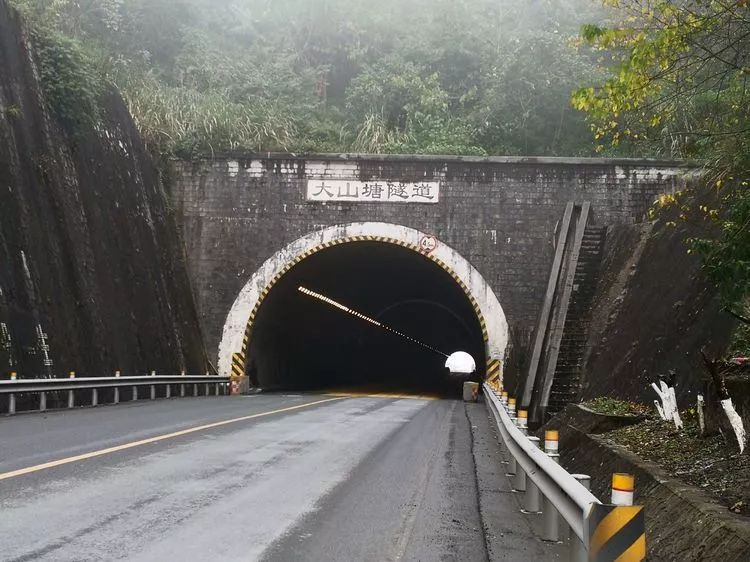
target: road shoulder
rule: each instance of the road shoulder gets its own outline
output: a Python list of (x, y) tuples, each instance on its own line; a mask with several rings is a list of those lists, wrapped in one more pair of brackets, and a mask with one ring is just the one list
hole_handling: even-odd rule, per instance
[(471, 426), (472, 446), (478, 492), (479, 509), (482, 521), (489, 559), (493, 561), (518, 561), (527, 560), (542, 561), (562, 560), (564, 551), (563, 545), (545, 543), (540, 538), (541, 515), (528, 515), (521, 513), (521, 503), (523, 496), (512, 491), (509, 478), (505, 475), (506, 465), (498, 443), (497, 430), (481, 397), (479, 403), (465, 403), (465, 411)]

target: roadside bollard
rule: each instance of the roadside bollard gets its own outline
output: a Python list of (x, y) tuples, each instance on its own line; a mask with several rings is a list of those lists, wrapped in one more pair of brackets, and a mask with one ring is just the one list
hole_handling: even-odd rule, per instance
[(528, 412), (524, 409), (519, 409), (517, 416), (517, 426), (521, 431), (525, 435), (527, 435), (528, 429)]
[(503, 406), (507, 407), (508, 403), (508, 393), (507, 391), (503, 391), (501, 395), (501, 402)]
[[(588, 554), (587, 549), (583, 541), (569, 528), (569, 539), (570, 543), (569, 558), (570, 562), (588, 562)], [(591, 485), (591, 478), (589, 475), (581, 474), (572, 474), (572, 476), (582, 484), (586, 489), (590, 491)]]
[(516, 417), (516, 399), (514, 398), (508, 398), (508, 404), (509, 416), (512, 418)]
[(619, 506), (633, 506), (634, 488), (634, 475), (623, 473), (614, 473), (612, 477), (611, 504)]
[[(183, 383), (181, 384), (180, 385), (180, 397), (185, 397), (185, 384)], [(182, 370), (180, 375), (184, 377), (186, 373), (184, 372), (186, 371)]]
[[(526, 484), (526, 491), (524, 499), (524, 507), (521, 511), (525, 513), (536, 514), (541, 512), (541, 508), (540, 493), (539, 489), (527, 475)], [(536, 446), (541, 447), (541, 442), (539, 438), (535, 436), (531, 436), (527, 438)]]
[[(72, 389), (68, 391), (68, 408), (73, 408), (74, 406), (74, 392)], [(73, 379), (74, 377), (75, 379), (75, 373), (76, 372), (72, 371), (69, 374), (69, 378)]]
[(545, 436), (544, 449), (545, 453), (550, 454), (558, 454), (559, 450), (559, 434), (558, 430), (545, 430)]
[[(153, 383), (150, 387), (150, 396), (151, 400), (154, 400), (156, 396), (156, 387)], [(151, 371), (151, 376), (154, 377), (156, 376), (156, 371)]]
[[(15, 393), (11, 393), (9, 396), (9, 401), (8, 412), (11, 416), (16, 413), (16, 400)], [(10, 381), (17, 381), (17, 372), (10, 372)]]
[[(550, 499), (545, 497), (543, 503), (543, 513), (544, 521), (543, 540), (551, 542), (555, 542), (559, 541), (559, 513)], [(553, 460), (559, 464), (558, 443), (558, 439), (559, 435), (557, 430), (545, 430), (545, 453)]]
[[(119, 392), (119, 387), (115, 386), (113, 390), (113, 402), (114, 404), (118, 404), (120, 399)], [(120, 377), (120, 371), (116, 369), (114, 377)]]

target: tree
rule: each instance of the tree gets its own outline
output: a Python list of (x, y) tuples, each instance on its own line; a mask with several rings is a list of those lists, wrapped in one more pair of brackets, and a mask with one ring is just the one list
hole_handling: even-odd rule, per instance
[(661, 203), (681, 205), (682, 220), (698, 220), (713, 226), (708, 235), (689, 239), (690, 250), (701, 253), (705, 270), (719, 288), (725, 308), (739, 319), (748, 322), (745, 313), (750, 293), (750, 117), (748, 98), (748, 78), (750, 74), (750, 12), (747, 0), (603, 0), (613, 11), (614, 26), (586, 25), (582, 31), (582, 39), (602, 56), (602, 61), (609, 67), (609, 76), (601, 84), (579, 88), (573, 95), (574, 106), (588, 113), (595, 136), (603, 144), (633, 143), (650, 153), (698, 159), (706, 164), (705, 182), (718, 190), (716, 203), (693, 206), (674, 198), (663, 198)]

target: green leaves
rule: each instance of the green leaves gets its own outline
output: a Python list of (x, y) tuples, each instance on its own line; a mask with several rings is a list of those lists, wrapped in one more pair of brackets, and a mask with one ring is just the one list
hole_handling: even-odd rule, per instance
[[(124, 93), (136, 122), (153, 151), (204, 154), (235, 150), (351, 151), (477, 154), (587, 154), (593, 151), (582, 115), (570, 110), (569, 95), (575, 84), (594, 73), (595, 65), (589, 56), (577, 56), (569, 41), (585, 11), (592, 8), (589, 0), (529, 4), (524, 0), (387, 0), (377, 3), (355, 0), (243, 0), (12, 0), (37, 27), (44, 27), (71, 45), (61, 47), (65, 61), (49, 48), (42, 52), (52, 101), (64, 120), (73, 122), (96, 115), (92, 104), (97, 84), (112, 82)], [(68, 49), (75, 45), (82, 57)]]

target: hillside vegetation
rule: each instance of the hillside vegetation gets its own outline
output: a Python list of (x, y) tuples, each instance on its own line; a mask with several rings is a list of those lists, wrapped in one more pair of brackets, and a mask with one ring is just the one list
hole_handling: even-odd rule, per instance
[(148, 144), (158, 151), (206, 154), (229, 150), (343, 151), (420, 153), (581, 155), (594, 150), (584, 116), (570, 105), (571, 90), (598, 75), (596, 60), (578, 51), (574, 42), (581, 24), (597, 18), (598, 4), (583, 0), (274, 0), (13, 0), (33, 24), (47, 77), (59, 110), (68, 121), (96, 116), (90, 103), (102, 81), (114, 83), (123, 93)]

